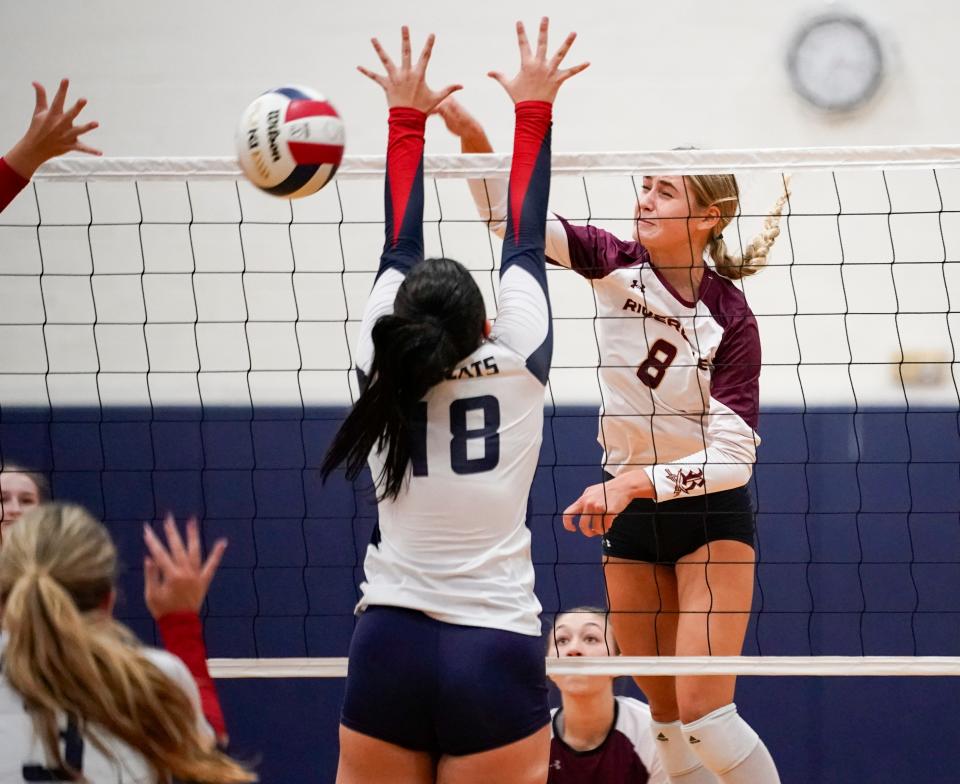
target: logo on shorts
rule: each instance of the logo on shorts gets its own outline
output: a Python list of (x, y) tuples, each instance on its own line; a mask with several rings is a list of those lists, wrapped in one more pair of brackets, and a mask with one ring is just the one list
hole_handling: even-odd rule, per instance
[(666, 474), (667, 478), (674, 482), (674, 496), (678, 496), (681, 494), (688, 494), (699, 487), (703, 487), (705, 483), (703, 469), (698, 469), (686, 471), (680, 469), (675, 473), (667, 469)]

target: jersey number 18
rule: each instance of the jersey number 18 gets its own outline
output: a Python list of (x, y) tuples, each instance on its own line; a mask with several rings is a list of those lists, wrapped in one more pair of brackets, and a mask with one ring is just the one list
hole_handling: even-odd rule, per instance
[[(498, 465), (500, 453), (499, 429), (500, 421), (499, 400), (491, 394), (454, 400), (450, 405), (450, 461), (454, 473), (462, 475), (478, 473), (492, 470)], [(413, 476), (428, 476), (427, 445), (427, 402), (420, 402), (416, 407), (410, 448)], [(468, 458), (468, 447), (471, 441), (482, 441), (483, 453), (478, 457)], [(474, 411), (482, 412), (483, 424), (479, 427), (468, 427), (468, 414)]]

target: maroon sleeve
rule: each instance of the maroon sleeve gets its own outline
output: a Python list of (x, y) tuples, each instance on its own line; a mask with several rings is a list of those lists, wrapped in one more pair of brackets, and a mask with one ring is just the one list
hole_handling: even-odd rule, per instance
[(734, 285), (723, 279), (717, 278), (701, 288), (702, 299), (724, 331), (720, 343), (714, 356), (710, 392), (712, 398), (724, 404), (742, 418), (753, 430), (757, 429), (759, 414), (759, 379), (761, 368), (761, 347), (757, 322), (742, 294)]
[[(557, 216), (566, 232), (570, 258), (570, 267), (585, 278), (592, 279), (603, 278), (619, 267), (630, 266), (649, 259), (649, 255), (645, 248), (637, 242), (621, 240), (605, 230), (592, 226), (579, 226), (571, 224), (561, 216)], [(548, 258), (554, 265), (560, 262)]]
[(8, 165), (4, 158), (0, 157), (0, 211), (1, 213), (29, 182), (29, 180), (23, 178)]
[(227, 734), (225, 722), (214, 682), (209, 673), (206, 658), (206, 651), (202, 633), (202, 626), (199, 616), (192, 612), (176, 612), (160, 617), (157, 622), (165, 648), (184, 662), (196, 682), (200, 696), (203, 713), (219, 739)]

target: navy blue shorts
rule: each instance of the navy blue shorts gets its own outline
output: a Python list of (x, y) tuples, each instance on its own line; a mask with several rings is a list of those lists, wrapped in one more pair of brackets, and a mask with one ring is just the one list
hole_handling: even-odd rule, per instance
[(748, 487), (744, 487), (658, 503), (650, 499), (634, 499), (615, 520), (603, 538), (603, 552), (606, 556), (660, 564), (674, 564), (682, 557), (694, 552), (708, 542), (722, 540), (740, 541), (754, 548), (755, 526), (753, 505)]
[(341, 723), (349, 729), (412, 750), (439, 755), (465, 755), (487, 751), (521, 740), (547, 725), (550, 721), (542, 638), (500, 630), (443, 623), (414, 610), (379, 605), (366, 609), (358, 620), (350, 645), (348, 674)]

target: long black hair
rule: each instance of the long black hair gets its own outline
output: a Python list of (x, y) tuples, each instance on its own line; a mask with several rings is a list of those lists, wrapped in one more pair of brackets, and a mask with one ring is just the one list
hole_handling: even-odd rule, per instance
[(347, 479), (357, 479), (374, 447), (384, 455), (384, 467), (380, 476), (373, 478), (379, 490), (378, 499), (396, 498), (403, 487), (410, 458), (409, 432), (415, 406), (432, 387), (444, 379), (459, 361), (474, 351), (483, 339), (485, 308), (481, 293), (475, 281), (463, 265), (449, 258), (426, 259), (414, 267), (399, 288), (392, 314), (381, 317), (372, 328), (374, 355), (365, 387), (336, 435), (322, 464), (321, 475), (325, 481), (336, 467), (345, 463)]

